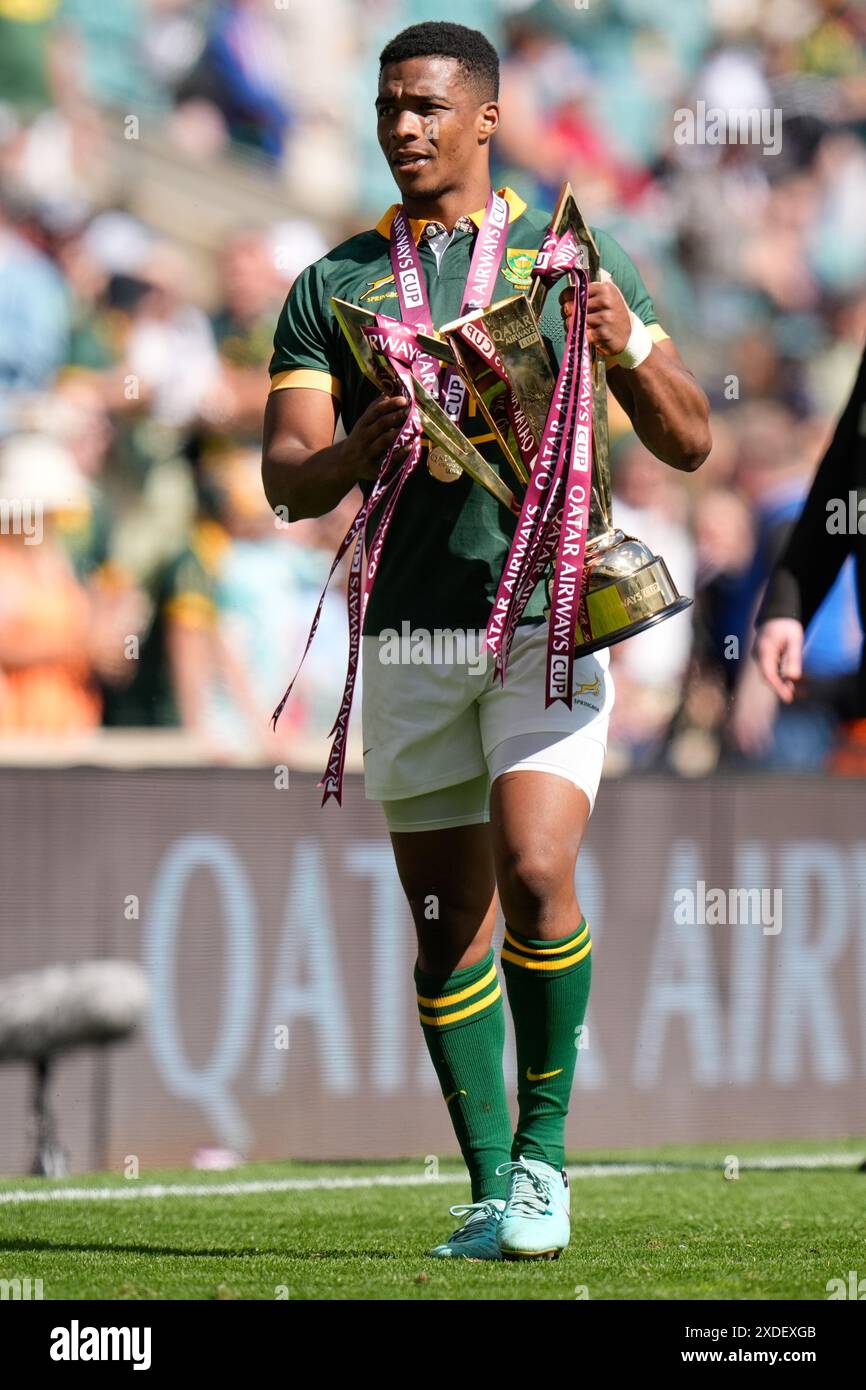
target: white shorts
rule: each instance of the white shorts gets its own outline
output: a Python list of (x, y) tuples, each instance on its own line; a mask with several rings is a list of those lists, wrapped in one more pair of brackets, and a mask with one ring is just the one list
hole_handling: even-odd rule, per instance
[(492, 780), (510, 770), (537, 770), (565, 777), (586, 793), (592, 810), (601, 776), (614, 693), (607, 649), (576, 661), (572, 710), (559, 701), (544, 709), (547, 624), (521, 625), (515, 634), (504, 687), (494, 676), (492, 658), (471, 660), (480, 653), (483, 634), (470, 634), (470, 660), (429, 660), (443, 653), (428, 649), (422, 664), (412, 664), (410, 643), (404, 641), (399, 661), (394, 645), (386, 646), (384, 637), (368, 636), (363, 638), (363, 738), (366, 797), (382, 802), (390, 830), (422, 830), (489, 821), (489, 791)]

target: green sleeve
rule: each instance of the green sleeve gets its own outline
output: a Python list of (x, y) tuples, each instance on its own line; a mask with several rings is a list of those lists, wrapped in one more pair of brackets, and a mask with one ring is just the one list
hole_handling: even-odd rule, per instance
[(294, 282), (280, 313), (274, 338), (274, 349), (268, 370), (272, 378), (297, 370), (325, 373), (332, 377), (339, 376), (335, 350), (335, 320), (325, 297), (324, 270), (322, 262), (318, 262), (303, 271)]
[(658, 324), (658, 318), (649, 292), (636, 266), (618, 242), (606, 232), (593, 228), (592, 232), (600, 253), (601, 266), (611, 274), (614, 282), (621, 292), (629, 308), (647, 325)]

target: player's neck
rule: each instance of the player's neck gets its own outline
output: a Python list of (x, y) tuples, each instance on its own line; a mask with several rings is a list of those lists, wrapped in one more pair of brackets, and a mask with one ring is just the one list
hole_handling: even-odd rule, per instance
[(405, 198), (403, 203), (407, 216), (412, 219), (441, 222), (450, 233), (461, 216), (471, 214), (485, 207), (491, 188), (489, 172), (485, 171), (459, 187), (448, 191), (439, 197), (425, 198)]

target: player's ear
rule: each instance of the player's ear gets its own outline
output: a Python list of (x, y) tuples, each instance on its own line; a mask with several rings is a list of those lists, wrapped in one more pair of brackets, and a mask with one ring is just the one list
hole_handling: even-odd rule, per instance
[(496, 131), (499, 123), (499, 104), (494, 101), (487, 101), (479, 109), (477, 126), (479, 139), (479, 143), (486, 143)]

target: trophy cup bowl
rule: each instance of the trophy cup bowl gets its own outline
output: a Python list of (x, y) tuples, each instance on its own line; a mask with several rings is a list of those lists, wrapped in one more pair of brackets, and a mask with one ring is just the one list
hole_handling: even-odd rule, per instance
[[(584, 656), (627, 639), (688, 608), (693, 600), (680, 594), (663, 559), (654, 555), (644, 542), (615, 528), (600, 537), (595, 537), (587, 547), (584, 577), (584, 608), (580, 630), (576, 635), (575, 656)], [(552, 583), (552, 575), (547, 582), (548, 600)]]

